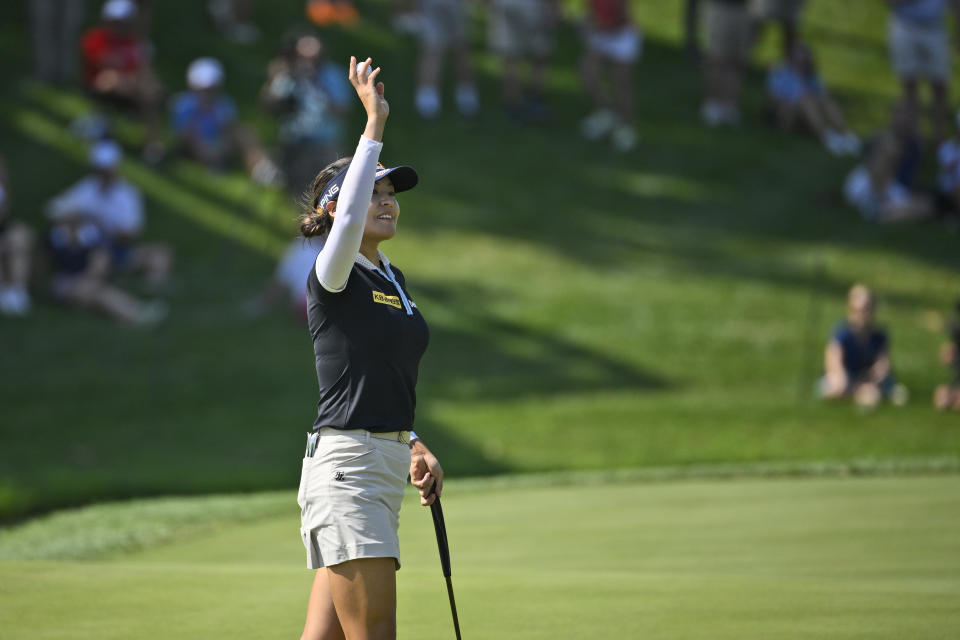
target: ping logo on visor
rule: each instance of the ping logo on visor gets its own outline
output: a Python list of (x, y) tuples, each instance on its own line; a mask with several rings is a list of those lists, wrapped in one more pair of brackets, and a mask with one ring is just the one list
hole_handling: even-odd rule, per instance
[[(416, 172), (412, 167), (404, 166), (389, 168), (378, 162), (377, 169), (374, 177), (375, 181), (390, 175), (396, 192), (406, 191), (416, 186), (418, 179)], [(318, 212), (324, 210), (329, 203), (338, 199), (350, 165), (348, 165), (335, 175), (328, 183), (321, 197), (318, 201), (315, 208)]]

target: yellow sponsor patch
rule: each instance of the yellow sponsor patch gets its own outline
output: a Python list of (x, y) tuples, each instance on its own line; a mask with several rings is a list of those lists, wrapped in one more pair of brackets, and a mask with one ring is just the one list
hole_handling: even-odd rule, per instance
[(403, 307), (398, 296), (388, 296), (381, 292), (373, 291), (373, 298), (374, 302), (388, 305), (399, 309)]

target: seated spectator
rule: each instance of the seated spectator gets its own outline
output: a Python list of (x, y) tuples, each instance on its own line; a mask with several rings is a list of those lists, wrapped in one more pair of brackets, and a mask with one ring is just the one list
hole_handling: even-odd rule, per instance
[[(491, 50), (500, 58), (502, 66), (502, 101), (508, 115), (515, 120), (539, 122), (546, 120), (545, 90), (550, 58), (553, 47), (553, 31), (560, 13), (556, 0), (491, 0), (488, 17), (488, 39)], [(526, 82), (521, 81), (521, 64), (526, 66)]]
[(34, 239), (33, 231), (26, 224), (12, 219), (10, 213), (9, 181), (4, 161), (0, 157), (0, 314), (15, 316), (26, 316), (31, 310), (31, 300), (28, 288), (31, 271)]
[(208, 13), (215, 27), (231, 41), (240, 44), (250, 44), (256, 41), (260, 35), (260, 29), (252, 22), (253, 0), (209, 0), (207, 4)]
[(351, 88), (347, 79), (347, 70), (327, 59), (324, 45), (320, 39), (310, 34), (297, 34), (285, 39), (280, 56), (269, 62), (267, 80), (261, 91), (261, 100), (264, 106), (279, 117), (279, 135), (282, 168), (288, 188), (295, 196), (309, 188), (318, 170), (338, 158), (342, 150), (344, 122), (351, 104)]
[(92, 147), (90, 154), (92, 173), (52, 200), (47, 211), (56, 221), (67, 220), (66, 230), (79, 233), (84, 228), (71, 222), (77, 219), (96, 227), (97, 242), (89, 248), (81, 243), (83, 250), (96, 248), (104, 251), (108, 261), (102, 266), (98, 257), (98, 269), (108, 269), (114, 272), (136, 272), (144, 274), (147, 286), (156, 291), (166, 285), (173, 261), (172, 252), (169, 246), (160, 243), (142, 244), (138, 242), (144, 227), (143, 200), (138, 189), (117, 174), (122, 155), (120, 147), (113, 141), (101, 141)]
[(318, 26), (325, 27), (336, 25), (351, 26), (356, 24), (359, 20), (359, 15), (351, 0), (308, 0), (306, 4), (306, 13), (311, 22)]
[[(635, 123), (633, 77), (634, 67), (641, 53), (642, 35), (631, 19), (628, 1), (624, 0), (591, 0), (585, 26), (585, 50), (580, 65), (581, 79), (594, 107), (594, 111), (581, 122), (581, 132), (587, 139), (596, 140), (610, 134), (614, 148), (624, 153), (634, 148), (637, 141)], [(609, 71), (609, 91), (602, 81)]]
[(704, 68), (704, 101), (701, 107), (701, 118), (707, 126), (736, 125), (740, 122), (740, 100), (743, 80), (752, 45), (750, 20), (746, 0), (710, 0), (707, 6), (707, 47)]
[(259, 315), (286, 302), (293, 315), (305, 324), (307, 320), (306, 291), (307, 277), (314, 265), (318, 254), (323, 247), (324, 239), (319, 237), (299, 238), (292, 241), (277, 266), (272, 278), (258, 295), (244, 304), (244, 311), (249, 315)]
[(767, 77), (767, 89), (769, 102), (777, 125), (783, 130), (791, 130), (799, 125), (812, 131), (833, 155), (858, 155), (861, 146), (858, 138), (847, 126), (839, 107), (826, 90), (819, 76), (811, 50), (805, 44), (798, 42), (792, 51), (790, 58), (770, 70)]
[(52, 226), (47, 238), (47, 244), (50, 251), (54, 273), (51, 290), (55, 299), (69, 306), (101, 312), (125, 324), (147, 326), (159, 323), (167, 314), (166, 304), (158, 301), (145, 302), (108, 283), (111, 260), (108, 241), (96, 223), (83, 216), (66, 211), (51, 213)]
[(957, 300), (955, 314), (948, 327), (949, 341), (943, 344), (941, 351), (941, 361), (953, 370), (951, 383), (937, 386), (934, 395), (934, 406), (939, 410), (949, 410), (960, 411), (960, 300)]
[(480, 106), (479, 97), (474, 81), (473, 68), (469, 53), (467, 0), (420, 0), (420, 56), (418, 64), (418, 82), (415, 99), (415, 104), (418, 114), (428, 120), (436, 117), (443, 111), (439, 88), (444, 62), (448, 53), (453, 58), (456, 78), (455, 103), (461, 115), (471, 117), (479, 113)]
[(196, 59), (189, 65), (186, 76), (189, 90), (173, 97), (171, 109), (171, 123), (180, 153), (215, 171), (225, 170), (239, 154), (242, 158), (247, 170), (257, 183), (265, 185), (275, 184), (280, 181), (280, 172), (268, 156), (251, 130), (241, 125), (237, 119), (237, 109), (233, 100), (222, 92), (224, 73), (221, 63), (216, 59), (204, 57)]
[(865, 162), (855, 167), (847, 177), (844, 186), (844, 194), (849, 204), (856, 208), (867, 221), (887, 223), (922, 220), (931, 217), (934, 212), (933, 199), (923, 194), (915, 193), (910, 189), (918, 166), (919, 150), (913, 118), (909, 114), (909, 108), (901, 102), (895, 108), (891, 128), (878, 135), (867, 147)]
[(164, 152), (160, 123), (160, 108), (162, 97), (162, 87), (150, 64), (150, 45), (136, 30), (137, 6), (132, 0), (108, 0), (103, 6), (101, 13), (102, 23), (86, 32), (83, 37), (82, 48), (85, 67), (84, 82), (85, 88), (97, 99), (104, 103), (134, 108), (142, 118), (146, 131), (146, 144), (144, 148), (144, 159), (152, 163), (162, 159)]
[(863, 284), (856, 284), (849, 291), (847, 302), (847, 320), (838, 324), (833, 330), (825, 352), (825, 372), (819, 383), (819, 394), (826, 399), (851, 399), (858, 405), (867, 409), (875, 408), (883, 399), (888, 399), (896, 405), (905, 404), (908, 395), (905, 387), (897, 383), (893, 375), (889, 349), (889, 341), (886, 331), (874, 325), (874, 317), (876, 302), (873, 292)]

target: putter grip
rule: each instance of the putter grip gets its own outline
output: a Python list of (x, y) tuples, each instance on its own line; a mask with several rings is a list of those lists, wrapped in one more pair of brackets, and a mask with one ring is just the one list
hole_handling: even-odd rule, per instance
[[(443, 513), (439, 497), (431, 504), (431, 514), (433, 519), (443, 574), (447, 578), (451, 577), (451, 567), (450, 556)], [(428, 495), (433, 494), (436, 486), (435, 483)]]

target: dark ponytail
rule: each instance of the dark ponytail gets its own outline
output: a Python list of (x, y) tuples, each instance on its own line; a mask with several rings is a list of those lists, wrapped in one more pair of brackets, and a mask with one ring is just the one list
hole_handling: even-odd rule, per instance
[(301, 199), (301, 204), (303, 211), (299, 217), (300, 233), (305, 237), (322, 236), (328, 233), (332, 225), (332, 218), (326, 210), (317, 211), (317, 206), (329, 181), (343, 169), (350, 164), (352, 157), (346, 157), (337, 160), (328, 165), (317, 174), (310, 190), (305, 191)]

